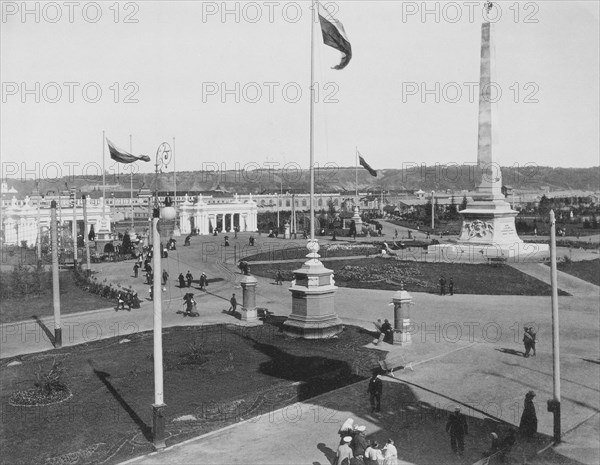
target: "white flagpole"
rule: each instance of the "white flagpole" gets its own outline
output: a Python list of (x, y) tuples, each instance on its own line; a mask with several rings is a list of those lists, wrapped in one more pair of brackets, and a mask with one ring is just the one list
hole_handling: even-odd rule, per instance
[[(130, 174), (130, 181), (131, 213), (131, 231), (135, 230), (134, 229), (134, 216), (133, 185), (133, 166), (130, 168), (132, 168)], [(133, 154), (132, 147), (132, 136), (131, 133), (129, 137), (130, 139), (130, 153)]]
[(311, 54), (310, 99), (310, 165), (309, 169), (310, 173), (310, 240), (314, 242), (314, 74), (315, 60), (314, 45), (315, 21), (318, 20), (318, 0), (313, 0), (312, 6), (313, 10), (311, 18)]
[(356, 201), (358, 205), (358, 163), (359, 165), (358, 158), (358, 150), (356, 145), (355, 150), (355, 191)]
[(177, 208), (177, 191), (176, 170), (175, 149), (175, 137), (173, 137), (172, 140), (172, 147), (173, 159), (174, 179), (174, 193), (173, 200), (175, 208)]
[(102, 173), (102, 179), (103, 185), (102, 189), (103, 195), (102, 216), (103, 220), (105, 217), (105, 211), (106, 195), (105, 174), (105, 144), (106, 146), (105, 137), (105, 132), (103, 129), (102, 136), (102, 154), (103, 152), (102, 168), (103, 172)]

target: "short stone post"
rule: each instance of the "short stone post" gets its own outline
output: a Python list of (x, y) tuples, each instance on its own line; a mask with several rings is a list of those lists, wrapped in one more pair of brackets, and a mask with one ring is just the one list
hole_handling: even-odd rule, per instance
[(404, 288), (403, 284), (401, 284), (401, 289), (393, 295), (392, 299), (394, 306), (394, 344), (400, 345), (411, 344), (410, 323), (410, 306), (413, 302), (412, 297)]
[(241, 320), (249, 322), (258, 322), (255, 293), (257, 284), (257, 279), (250, 275), (244, 275), (240, 283), (243, 290), (243, 301), (241, 315)]

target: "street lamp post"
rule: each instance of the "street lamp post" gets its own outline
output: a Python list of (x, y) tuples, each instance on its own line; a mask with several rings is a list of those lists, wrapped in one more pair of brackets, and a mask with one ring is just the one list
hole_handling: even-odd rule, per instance
[[(160, 220), (170, 221), (176, 217), (175, 209), (170, 204), (160, 208), (156, 183), (155, 186), (154, 205), (152, 218), (153, 272), (153, 301), (154, 321), (153, 334), (154, 384), (153, 423), (153, 444), (156, 449), (162, 449), (166, 446), (165, 441), (165, 427), (164, 410), (167, 406), (164, 402), (163, 377), (162, 325), (162, 298), (161, 277), (162, 265), (161, 261), (162, 253), (160, 249), (161, 240), (160, 235)], [(166, 143), (162, 143), (157, 150), (155, 168), (155, 176), (158, 183), (158, 175), (162, 168), (166, 168), (171, 160), (171, 147)]]
[(553, 412), (553, 430), (555, 443), (561, 442), (561, 410), (560, 363), (559, 340), (559, 326), (558, 301), (556, 250), (555, 215), (553, 209), (550, 212), (550, 247), (551, 269), (551, 280), (552, 292), (551, 296), (552, 308), (552, 341), (553, 363), (553, 398), (547, 402), (548, 411)]

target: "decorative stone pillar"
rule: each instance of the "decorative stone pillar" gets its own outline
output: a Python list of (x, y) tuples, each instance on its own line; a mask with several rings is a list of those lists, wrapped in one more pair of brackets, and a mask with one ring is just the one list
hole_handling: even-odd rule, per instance
[(306, 257), (310, 259), (300, 268), (294, 271), (294, 277), (290, 291), (292, 295), (292, 312), (283, 325), (283, 331), (290, 336), (300, 337), (308, 339), (325, 339), (338, 335), (343, 329), (342, 323), (335, 311), (335, 293), (337, 288), (334, 284), (333, 274), (332, 270), (328, 269), (320, 262), (318, 253), (319, 247), (317, 240), (308, 242), (307, 247), (310, 253)]
[(363, 223), (359, 213), (359, 207), (355, 205), (354, 209), (354, 213), (352, 219), (353, 220), (355, 224), (356, 233), (357, 237), (362, 235)]
[(405, 290), (403, 285), (401, 285), (401, 289), (393, 295), (392, 299), (394, 306), (394, 344), (401, 345), (409, 344), (412, 342), (409, 329), (410, 323), (410, 305), (412, 305), (412, 296)]
[(250, 275), (244, 275), (240, 283), (243, 290), (243, 299), (241, 315), (242, 321), (251, 322), (259, 322), (257, 317), (256, 300), (255, 296), (257, 283), (257, 279)]

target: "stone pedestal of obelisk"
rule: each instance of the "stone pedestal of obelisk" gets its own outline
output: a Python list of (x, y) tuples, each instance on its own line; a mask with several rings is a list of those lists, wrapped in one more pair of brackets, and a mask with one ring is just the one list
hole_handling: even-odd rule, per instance
[(292, 295), (292, 312), (283, 325), (283, 330), (287, 335), (309, 339), (322, 339), (332, 337), (340, 333), (343, 329), (342, 324), (335, 311), (335, 293), (337, 288), (334, 284), (333, 271), (324, 267), (318, 256), (319, 245), (316, 240), (308, 242), (307, 248), (309, 252), (307, 256), (308, 260), (301, 268), (294, 271), (294, 277), (290, 291)]
[(501, 191), (502, 183), (502, 176), (499, 163), (494, 161), (494, 155), (497, 150), (496, 126), (492, 109), (492, 102), (496, 97), (492, 95), (495, 87), (494, 76), (495, 60), (493, 38), (493, 23), (482, 23), (481, 34), (481, 51), (478, 138), (478, 165), (482, 179), (473, 197), (473, 202), (469, 204), (466, 209), (459, 212), (462, 217), (462, 226), (460, 235), (456, 244), (442, 244), (428, 247), (428, 253), (436, 254), (440, 260), (484, 261), (491, 258), (499, 258), (514, 261), (540, 260), (549, 253), (548, 246), (543, 244), (525, 244), (518, 236), (515, 226), (515, 218), (518, 213), (511, 208)]

